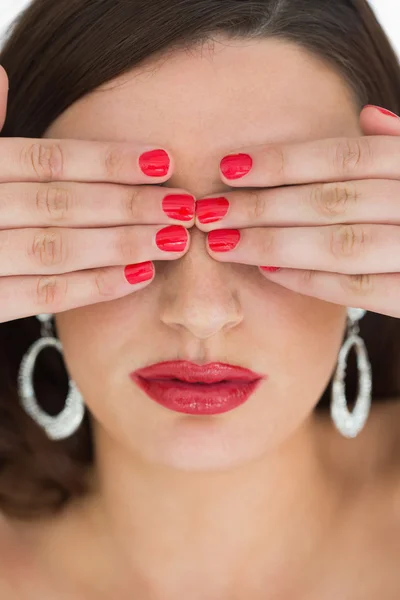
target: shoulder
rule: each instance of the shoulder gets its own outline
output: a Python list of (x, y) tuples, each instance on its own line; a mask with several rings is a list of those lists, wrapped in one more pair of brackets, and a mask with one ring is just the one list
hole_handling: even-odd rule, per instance
[(28, 590), (25, 582), (34, 575), (31, 568), (29, 556), (24, 547), (19, 543), (18, 538), (10, 524), (4, 516), (0, 512), (0, 598), (6, 598), (11, 600), (18, 597), (25, 598)]

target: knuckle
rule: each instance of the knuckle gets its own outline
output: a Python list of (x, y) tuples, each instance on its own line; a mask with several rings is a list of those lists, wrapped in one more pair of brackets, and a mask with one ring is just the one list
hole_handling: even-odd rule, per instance
[(62, 176), (64, 169), (64, 155), (63, 150), (60, 144), (52, 143), (44, 143), (37, 142), (23, 148), (21, 152), (21, 165), (31, 174), (32, 170), (40, 181), (53, 181)]
[(108, 298), (115, 296), (115, 285), (113, 285), (113, 281), (110, 275), (110, 268), (99, 268), (93, 273), (94, 295), (95, 297)]
[(283, 146), (278, 144), (272, 144), (264, 147), (264, 154), (265, 164), (268, 165), (268, 170), (273, 180), (270, 184), (274, 184), (274, 175), (276, 180), (280, 181), (285, 172), (286, 168), (286, 158)]
[(29, 254), (40, 266), (49, 267), (54, 267), (64, 265), (67, 261), (67, 245), (65, 242), (64, 235), (60, 230), (48, 228), (40, 231), (34, 235), (34, 237), (31, 248), (29, 250)]
[(315, 211), (320, 215), (326, 218), (335, 218), (339, 216), (343, 216), (349, 211), (349, 206), (357, 202), (359, 198), (359, 194), (356, 185), (352, 182), (342, 182), (338, 183), (324, 183), (313, 186), (311, 192), (311, 203)]
[(261, 192), (257, 190), (251, 190), (249, 193), (250, 198), (250, 202), (246, 203), (247, 208), (248, 206), (250, 221), (259, 221), (265, 214), (266, 208), (266, 204), (265, 195)]
[(132, 227), (117, 227), (115, 234), (117, 255), (122, 264), (132, 264), (138, 262), (137, 258), (138, 254), (137, 249), (137, 245), (134, 241), (134, 236), (132, 236)]
[(352, 274), (343, 277), (341, 281), (342, 286), (346, 293), (349, 292), (358, 296), (364, 296), (372, 294), (373, 290), (373, 276), (369, 274)]
[(308, 269), (304, 270), (301, 274), (301, 281), (305, 288), (306, 289), (310, 287), (316, 274), (316, 271)]
[[(53, 313), (58, 308), (63, 308), (68, 292), (68, 281), (67, 277), (57, 276), (40, 276), (37, 281), (36, 294), (36, 301), (39, 307), (51, 308)], [(47, 313), (47, 310), (43, 311)]]
[(139, 190), (135, 187), (129, 187), (123, 201), (124, 207), (124, 216), (126, 215), (127, 219), (133, 222), (140, 222), (143, 215), (144, 208), (143, 203), (140, 198), (140, 194)]
[(263, 228), (258, 231), (260, 231), (261, 257), (265, 258), (262, 260), (275, 260), (276, 248), (276, 236), (274, 228)]
[(351, 173), (360, 168), (365, 166), (369, 163), (372, 156), (372, 147), (367, 137), (362, 137), (360, 138), (347, 138), (339, 141), (334, 148), (334, 170), (346, 174)]
[(337, 227), (332, 228), (332, 231), (330, 239), (330, 249), (332, 254), (337, 258), (342, 258), (359, 256), (365, 249), (369, 241), (369, 236), (366, 230), (363, 226), (345, 225), (340, 225)]
[(124, 160), (124, 155), (122, 150), (119, 146), (115, 145), (110, 145), (107, 149), (105, 153), (105, 157), (104, 162), (106, 171), (106, 175), (111, 179), (118, 178), (121, 172)]
[(49, 186), (44, 186), (39, 188), (36, 194), (36, 207), (39, 213), (49, 217), (51, 221), (64, 222), (69, 215), (73, 201), (71, 191), (64, 188)]

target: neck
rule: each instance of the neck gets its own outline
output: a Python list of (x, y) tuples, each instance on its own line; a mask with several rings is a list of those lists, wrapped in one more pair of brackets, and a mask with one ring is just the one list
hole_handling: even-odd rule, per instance
[(136, 573), (153, 598), (183, 597), (184, 592), (201, 586), (203, 597), (235, 597), (240, 589), (244, 595), (238, 597), (265, 598), (266, 588), (273, 595), (270, 585), (290, 584), (290, 575), (295, 579), (321, 550), (321, 543), (328, 538), (333, 514), (337, 510), (338, 498), (322, 458), (321, 444), (316, 417), (312, 414), (294, 434), (271, 453), (233, 469), (219, 472), (193, 472), (173, 470), (154, 464), (144, 463), (121, 447), (102, 430), (96, 433), (96, 498), (101, 521), (108, 531), (130, 572)]

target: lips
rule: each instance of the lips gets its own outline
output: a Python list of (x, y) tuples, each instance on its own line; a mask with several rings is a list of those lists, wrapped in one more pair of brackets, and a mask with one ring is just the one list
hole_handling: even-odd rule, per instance
[(248, 369), (223, 363), (215, 362), (202, 366), (186, 361), (167, 361), (169, 362), (158, 363), (142, 369), (135, 371), (135, 374), (145, 379), (176, 379), (190, 383), (199, 383), (210, 384), (225, 381), (245, 381), (250, 382), (264, 377)]
[(169, 361), (152, 365), (129, 374), (131, 378), (150, 398), (172, 410), (189, 414), (217, 414), (231, 410), (246, 401), (266, 376), (244, 368), (223, 363), (216, 362), (201, 366), (188, 361)]

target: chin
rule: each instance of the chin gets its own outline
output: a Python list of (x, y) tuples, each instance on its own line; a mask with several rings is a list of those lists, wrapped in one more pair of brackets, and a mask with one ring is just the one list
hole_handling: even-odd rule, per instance
[(250, 433), (241, 432), (225, 429), (217, 423), (196, 422), (182, 423), (158, 436), (156, 445), (153, 439), (151, 444), (141, 451), (144, 460), (178, 470), (193, 471), (219, 471), (234, 468), (250, 461), (258, 459), (265, 453), (267, 441), (265, 439), (257, 441)]

